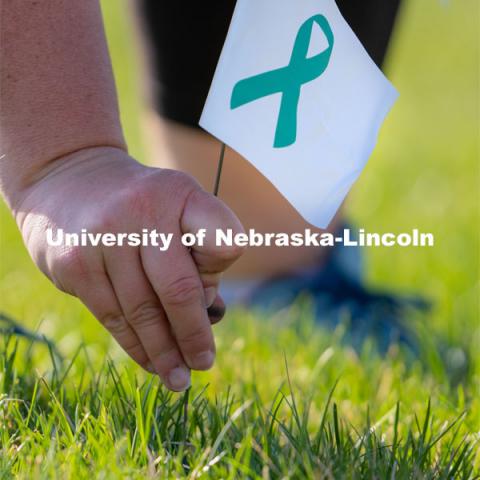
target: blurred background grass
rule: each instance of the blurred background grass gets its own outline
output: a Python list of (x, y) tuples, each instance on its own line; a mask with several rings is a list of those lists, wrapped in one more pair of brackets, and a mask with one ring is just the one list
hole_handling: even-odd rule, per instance
[[(234, 312), (219, 328), (219, 352), (217, 365), (211, 373), (198, 375), (200, 383), (211, 382), (211, 391), (225, 390), (227, 383), (236, 384), (239, 390), (248, 390), (255, 382), (265, 393), (277, 388), (285, 377), (282, 349), (286, 351), (294, 378), (301, 385), (314, 386), (325, 394), (338, 376), (344, 376), (337, 393), (348, 416), (353, 419), (367, 402), (378, 415), (390, 409), (398, 399), (424, 406), (428, 396), (438, 396), (437, 408), (448, 418), (463, 409), (467, 400), (472, 411), (468, 421), (472, 429), (478, 430), (478, 405), (474, 397), (479, 385), (478, 348), (480, 341), (479, 314), (479, 52), (478, 31), (479, 5), (477, 0), (448, 1), (428, 0), (406, 0), (396, 32), (387, 67), (387, 74), (402, 95), (382, 130), (379, 145), (349, 199), (347, 210), (355, 225), (372, 231), (401, 232), (416, 228), (435, 233), (436, 243), (434, 248), (379, 248), (366, 250), (368, 279), (372, 284), (405, 292), (420, 292), (435, 302), (432, 314), (418, 319), (423, 329), (441, 337), (453, 347), (453, 361), (463, 362), (465, 355), (471, 357), (469, 370), (456, 390), (450, 390), (444, 370), (433, 361), (431, 373), (416, 363), (409, 371), (400, 355), (382, 359), (370, 353), (368, 345), (360, 357), (348, 348), (340, 347), (332, 335), (312, 334), (312, 325), (300, 326), (307, 315), (299, 308), (261, 324), (247, 312)], [(58, 292), (33, 266), (4, 204), (0, 208), (1, 235), (0, 309), (54, 339), (65, 356), (73, 353), (81, 342), (85, 342), (93, 364), (103, 358), (107, 351), (129, 368), (135, 368), (114, 346), (109, 337), (79, 302)], [(119, 94), (122, 118), (131, 154), (146, 162), (138, 119), (141, 111), (139, 64), (125, 1), (103, 0), (105, 20)]]

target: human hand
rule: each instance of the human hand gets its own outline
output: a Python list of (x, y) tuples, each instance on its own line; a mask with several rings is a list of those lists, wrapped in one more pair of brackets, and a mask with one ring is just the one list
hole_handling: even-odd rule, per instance
[[(243, 253), (239, 247), (216, 247), (214, 241), (215, 228), (232, 229), (235, 234), (244, 230), (235, 216), (222, 202), (203, 190), (195, 180), (181, 172), (144, 167), (120, 149), (104, 147), (82, 150), (56, 161), (27, 188), (16, 196), (13, 210), (30, 255), (43, 273), (61, 290), (79, 298), (109, 331), (125, 351), (142, 367), (158, 374), (169, 390), (182, 391), (190, 385), (190, 369), (203, 370), (210, 368), (214, 362), (215, 346), (211, 325), (223, 317), (224, 305), (217, 292), (221, 273)], [(175, 234), (170, 248), (163, 252), (154, 246), (74, 247), (48, 245), (46, 234), (47, 228), (62, 229), (69, 233), (79, 233), (83, 229), (93, 233), (139, 233), (144, 229)], [(205, 244), (190, 251), (180, 243), (181, 234), (188, 232), (196, 233), (201, 228), (207, 228)]]

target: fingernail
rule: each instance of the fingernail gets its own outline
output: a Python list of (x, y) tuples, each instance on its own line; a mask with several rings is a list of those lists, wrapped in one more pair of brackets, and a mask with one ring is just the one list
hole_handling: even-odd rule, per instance
[(214, 302), (217, 295), (217, 289), (214, 287), (209, 287), (204, 290), (205, 296), (206, 308), (209, 308)]
[(191, 380), (190, 373), (189, 369), (185, 367), (181, 366), (176, 368), (171, 371), (168, 377), (170, 387), (174, 390), (178, 391), (182, 391), (187, 389), (190, 385)]
[(207, 313), (209, 317), (212, 324), (218, 323), (225, 316), (226, 310), (225, 304), (224, 304), (222, 299), (218, 297), (217, 297), (216, 301), (207, 309)]
[(195, 369), (202, 370), (206, 370), (212, 367), (214, 362), (215, 356), (213, 352), (209, 350), (200, 353), (196, 355), (193, 359), (193, 364)]

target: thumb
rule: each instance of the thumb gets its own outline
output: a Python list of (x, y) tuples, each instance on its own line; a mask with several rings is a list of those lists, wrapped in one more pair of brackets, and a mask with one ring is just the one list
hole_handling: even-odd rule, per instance
[[(233, 235), (244, 232), (243, 226), (230, 208), (217, 198), (203, 190), (199, 189), (192, 192), (187, 199), (181, 219), (181, 227), (182, 233), (196, 233), (201, 229), (207, 230), (202, 247), (197, 245), (192, 248), (192, 255), (199, 271), (202, 276), (218, 276), (240, 257), (245, 248), (234, 245), (216, 245), (216, 230), (219, 229), (224, 231), (231, 230)], [(218, 278), (216, 281), (218, 286)]]

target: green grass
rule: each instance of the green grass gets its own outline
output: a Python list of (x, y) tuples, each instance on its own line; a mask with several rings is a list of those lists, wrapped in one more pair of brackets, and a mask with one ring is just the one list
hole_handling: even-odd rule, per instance
[[(358, 353), (341, 342), (344, 327), (330, 333), (314, 326), (306, 302), (267, 319), (248, 311), (233, 311), (217, 329), (218, 361), (212, 372), (195, 374), (187, 410), (184, 395), (168, 394), (154, 377), (142, 372), (131, 363), (79, 302), (56, 291), (32, 265), (6, 207), (0, 205), (0, 310), (54, 340), (63, 360), (41, 343), (7, 337), (0, 339), (0, 478), (167, 478), (188, 476), (192, 478), (474, 478), (479, 476), (480, 386), (478, 347), (480, 343), (479, 296), (478, 1), (449, 2), (408, 0), (393, 43), (388, 73), (402, 95), (382, 131), (379, 146), (349, 199), (349, 216), (360, 226), (375, 231), (400, 231), (418, 228), (436, 234), (434, 249), (371, 249), (366, 251), (369, 283), (401, 292), (419, 292), (435, 302), (432, 313), (410, 318), (421, 338), (421, 353), (417, 360), (395, 346), (382, 358), (369, 343)], [(123, 2), (103, 2), (127, 138), (133, 154), (145, 162), (138, 122), (140, 107), (135, 59)]]
[[(1, 385), (5, 395), (0, 401), (2, 457), (0, 461), (0, 471), (17, 473), (24, 478), (82, 478), (93, 475), (97, 478), (157, 476), (161, 478), (181, 477), (228, 478), (359, 478), (472, 478), (477, 439), (468, 430), (469, 413), (461, 413), (465, 408), (463, 396), (452, 402), (447, 388), (439, 388), (418, 366), (407, 370), (399, 353), (391, 352), (387, 362), (367, 351), (360, 357), (340, 347), (336, 341), (322, 335), (311, 325), (299, 332), (286, 323), (272, 336), (273, 326), (266, 324), (257, 332), (257, 319), (238, 314), (232, 319), (235, 331), (246, 327), (245, 340), (226, 333), (222, 336), (219, 357), (224, 363), (222, 375), (206, 387), (207, 375), (196, 379), (187, 405), (186, 395), (168, 394), (153, 377), (147, 379), (129, 367), (118, 367), (117, 362), (92, 362), (83, 348), (75, 359), (62, 364), (55, 360), (57, 367), (31, 374), (37, 369), (35, 360), (17, 351), (12, 340), (3, 359)], [(277, 350), (284, 350), (289, 370)], [(399, 392), (405, 400), (397, 403)]]

